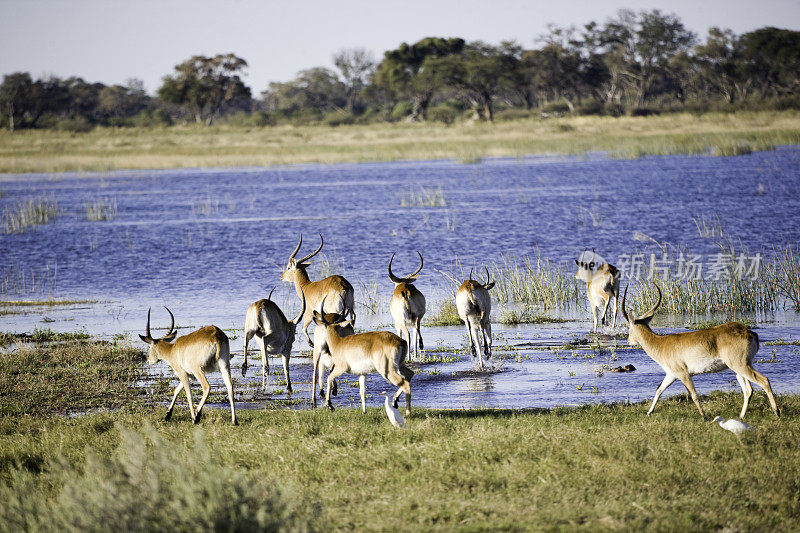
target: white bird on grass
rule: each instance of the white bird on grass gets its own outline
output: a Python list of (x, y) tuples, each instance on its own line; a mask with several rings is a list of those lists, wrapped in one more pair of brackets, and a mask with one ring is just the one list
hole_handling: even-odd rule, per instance
[(405, 428), (405, 422), (404, 418), (398, 409), (397, 409), (390, 404), (389, 395), (385, 392), (378, 392), (385, 397), (384, 408), (385, 406), (385, 411), (389, 420), (394, 427)]
[(751, 426), (741, 421), (733, 419), (726, 420), (720, 416), (716, 416), (711, 422), (718, 422), (721, 427), (733, 433), (738, 436), (747, 431), (752, 429)]

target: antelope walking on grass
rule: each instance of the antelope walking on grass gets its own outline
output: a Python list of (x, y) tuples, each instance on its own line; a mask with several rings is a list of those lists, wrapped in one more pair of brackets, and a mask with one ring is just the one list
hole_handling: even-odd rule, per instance
[(582, 254), (580, 260), (574, 259), (578, 269), (574, 277), (587, 282), (587, 296), (593, 313), (594, 327), (593, 332), (597, 332), (598, 321), (597, 310), (602, 307), (602, 312), (600, 321), (601, 325), (605, 325), (607, 311), (612, 297), (614, 300), (612, 329), (616, 326), (618, 299), (620, 284), (620, 271), (612, 265), (607, 263), (599, 264), (596, 269), (594, 249), (591, 257), (588, 261), (585, 256), (586, 252)]
[(366, 375), (376, 372), (398, 388), (393, 397), (393, 406), (397, 408), (399, 395), (405, 392), (406, 406), (406, 415), (410, 414), (411, 400), (410, 381), (415, 373), (404, 365), (408, 347), (406, 342), (394, 333), (377, 331), (362, 333), (341, 337), (337, 331), (335, 326), (346, 321), (342, 315), (333, 313), (324, 314), (314, 310), (314, 320), (317, 326), (323, 328), (333, 364), (327, 379), (326, 404), (332, 411), (331, 390), (333, 381), (340, 375), (346, 372), (359, 376), (359, 389), (362, 407), (362, 412), (366, 412), (365, 394), (366, 390)]
[[(402, 338), (404, 333), (409, 347), (409, 360), (411, 360), (411, 354), (412, 346), (418, 361), (420, 357), (420, 352), (424, 347), (420, 329), (421, 320), (426, 311), (426, 301), (424, 296), (413, 284), (423, 266), (423, 260), (421, 254), (417, 252), (420, 259), (420, 264), (417, 270), (408, 276), (400, 278), (394, 275), (391, 268), (394, 254), (391, 256), (388, 267), (388, 273), (390, 280), (396, 284), (390, 303), (390, 311), (393, 318), (398, 335)], [(415, 341), (412, 345), (409, 327), (413, 328), (416, 333)]]
[[(331, 352), (326, 341), (327, 334), (324, 327), (320, 326), (315, 326), (314, 333), (314, 341), (312, 357), (313, 366), (312, 373), (312, 388), (311, 397), (312, 405), (315, 409), (317, 406), (316, 394), (317, 384), (319, 384), (319, 396), (324, 397), (323, 382), (324, 369), (330, 370), (333, 366), (333, 360), (331, 356)], [(353, 326), (347, 321), (343, 323), (335, 325), (334, 327), (339, 337), (344, 337), (354, 334)], [(335, 380), (332, 385), (332, 394), (337, 395), (337, 384)]]
[(293, 393), (289, 373), (289, 360), (296, 333), (296, 328), (306, 310), (306, 299), (301, 291), (302, 308), (300, 312), (293, 320), (287, 320), (284, 314), (277, 305), (270, 300), (274, 287), (266, 299), (259, 300), (250, 305), (246, 314), (244, 332), (244, 361), (241, 369), (243, 378), (248, 367), (248, 343), (255, 335), (260, 345), (262, 364), (262, 390), (266, 390), (267, 376), (269, 372), (268, 356), (281, 354), (283, 360), (283, 364), (287, 393)]
[(647, 415), (652, 413), (660, 396), (676, 379), (680, 379), (687, 389), (701, 416), (705, 418), (705, 414), (699, 402), (691, 376), (703, 373), (718, 372), (728, 368), (734, 371), (745, 398), (739, 418), (744, 418), (752, 393), (751, 381), (756, 383), (765, 390), (771, 407), (777, 417), (779, 413), (768, 378), (753, 369), (752, 360), (759, 347), (758, 335), (738, 322), (728, 322), (717, 326), (689, 332), (658, 335), (651, 330), (649, 324), (662, 299), (661, 289), (657, 286), (658, 300), (651, 310), (638, 318), (628, 315), (626, 308), (627, 286), (622, 301), (622, 314), (629, 327), (628, 344), (639, 345), (665, 371), (666, 376), (657, 389)]
[(472, 270), (469, 275), (469, 279), (463, 282), (456, 294), (456, 305), (459, 316), (465, 322), (470, 341), (471, 353), (473, 357), (478, 356), (480, 370), (484, 368), (479, 339), (479, 333), (483, 340), (483, 351), (488, 361), (491, 357), (492, 338), (490, 321), (491, 303), (491, 297), (488, 291), (496, 285), (490, 278), (488, 268), (486, 270), (487, 281), (483, 284), (471, 278)]
[[(171, 318), (170, 329), (164, 337), (157, 339), (152, 338), (150, 327), (150, 309), (148, 311), (145, 335), (139, 335), (141, 339), (149, 345), (148, 362), (151, 366), (160, 360), (166, 361), (178, 377), (179, 381), (165, 417), (165, 422), (170, 420), (177, 397), (181, 390), (185, 390), (191, 416), (194, 424), (199, 421), (202, 409), (210, 391), (210, 386), (205, 374), (218, 369), (226, 386), (230, 405), (233, 426), (237, 424), (234, 404), (232, 383), (230, 373), (230, 354), (228, 337), (221, 329), (213, 325), (205, 327), (176, 339), (177, 332), (174, 328), (174, 314), (166, 308)], [(195, 376), (201, 384), (203, 392), (202, 397), (195, 412), (193, 404), (188, 376)]]
[[(354, 290), (351, 284), (343, 277), (339, 275), (334, 275), (315, 282), (310, 281), (307, 272), (310, 259), (320, 252), (324, 243), (320, 234), (320, 245), (314, 252), (298, 260), (296, 256), (302, 244), (302, 233), (299, 243), (290, 256), (287, 266), (281, 276), (281, 280), (294, 284), (298, 296), (305, 295), (307, 306), (303, 318), (302, 330), (306, 337), (309, 345), (313, 347), (313, 343), (308, 333), (308, 328), (313, 318), (313, 311), (318, 310), (329, 313), (348, 314), (351, 324), (355, 326), (354, 297)], [(329, 303), (326, 309), (322, 310), (322, 301), (327, 298)]]

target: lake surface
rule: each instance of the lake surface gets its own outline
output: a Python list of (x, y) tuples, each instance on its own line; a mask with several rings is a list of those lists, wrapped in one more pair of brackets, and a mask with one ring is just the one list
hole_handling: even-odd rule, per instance
[[(57, 201), (60, 215), (55, 222), (20, 235), (0, 235), (0, 258), (6, 299), (57, 297), (99, 300), (62, 308), (32, 308), (25, 314), (0, 316), (3, 330), (28, 331), (41, 326), (60, 331), (86, 330), (97, 335), (125, 334), (137, 345), (148, 307), (154, 307), (154, 325), (168, 326), (165, 304), (174, 312), (182, 334), (212, 322), (229, 332), (241, 406), (291, 405), (274, 375), (267, 395), (255, 390), (260, 378), (260, 363), (241, 379), (241, 331), (247, 306), (277, 286), (273, 299), (292, 317), (300, 308), (293, 288), (278, 279), (302, 231), (304, 240), (301, 256), (315, 250), (323, 233), (325, 259), (312, 267), (312, 280), (328, 270), (344, 274), (355, 287), (360, 329), (389, 329), (388, 301), (393, 287), (385, 273), (390, 254), (397, 252), (393, 269), (399, 276), (416, 268), (418, 249), (426, 262), (417, 286), (427, 295), (429, 314), (453, 291), (448, 275), (461, 279), (471, 267), (536, 253), (567, 269), (584, 248), (594, 248), (613, 264), (624, 254), (661, 252), (658, 244), (672, 243), (708, 257), (720, 250), (714, 240), (700, 234), (697, 220), (720, 227), (750, 252), (771, 256), (774, 247), (800, 244), (800, 147), (785, 148), (735, 157), (672, 156), (613, 161), (602, 155), (489, 160), (471, 165), (448, 161), (259, 168), (128, 171), (107, 173), (0, 176), (0, 211), (12, 208), (18, 200), (43, 196)], [(664, 374), (642, 351), (625, 348), (621, 325), (588, 339), (602, 348), (564, 346), (591, 331), (591, 311), (579, 307), (559, 312), (570, 321), (561, 324), (493, 326), (497, 358), (492, 371), (475, 372), (471, 358), (460, 351), (466, 343), (464, 327), (425, 328), (426, 346), (456, 361), (421, 364), (412, 384), (414, 405), (434, 407), (547, 407), (609, 401), (649, 400)], [(757, 358), (774, 361), (755, 365), (771, 379), (775, 392), (800, 392), (799, 346), (764, 346), (765, 340), (800, 338), (800, 316), (789, 311), (749, 317), (758, 322), (762, 346)], [(296, 400), (309, 398), (310, 360), (298, 356), (291, 361)], [(738, 388), (731, 372), (695, 378), (698, 391)], [(87, 221), (86, 205), (98, 202), (116, 206), (112, 221)], [(334, 403), (345, 407), (358, 400), (358, 392), (349, 376)], [(369, 404), (377, 406), (382, 398), (373, 394), (392, 387), (376, 375), (369, 381)], [(443, 199), (445, 206), (422, 207), (411, 197), (423, 194)], [(607, 368), (632, 363), (638, 370), (629, 374), (610, 373)], [(682, 331), (683, 317), (673, 317), (662, 331)], [(149, 377), (170, 376), (165, 362), (149, 370)], [(304, 339), (297, 337), (295, 352), (308, 349)], [(684, 393), (682, 385), (675, 383), (666, 394)], [(765, 407), (762, 393), (751, 405)], [(496, 306), (492, 316), (498, 317), (503, 306)]]

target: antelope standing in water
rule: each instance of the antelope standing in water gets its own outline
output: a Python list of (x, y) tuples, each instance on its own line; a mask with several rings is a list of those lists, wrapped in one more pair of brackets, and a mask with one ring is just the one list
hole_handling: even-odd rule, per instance
[(606, 316), (611, 298), (614, 298), (612, 329), (616, 326), (618, 299), (620, 284), (620, 271), (612, 265), (607, 263), (598, 264), (596, 269), (594, 249), (591, 258), (587, 260), (585, 251), (581, 256), (581, 260), (575, 259), (578, 270), (574, 277), (587, 282), (587, 296), (593, 313), (594, 327), (593, 331), (597, 333), (598, 319), (597, 312), (598, 308), (602, 308), (600, 324), (605, 326)]
[(365, 394), (366, 388), (366, 375), (376, 372), (398, 388), (393, 397), (393, 406), (397, 408), (399, 395), (405, 392), (406, 404), (406, 415), (410, 414), (411, 400), (410, 381), (415, 373), (404, 365), (408, 347), (406, 342), (394, 333), (375, 331), (341, 337), (335, 327), (346, 321), (342, 315), (333, 313), (324, 314), (314, 310), (314, 321), (318, 327), (324, 328), (325, 338), (330, 351), (333, 364), (327, 380), (326, 404), (332, 411), (331, 392), (332, 384), (336, 377), (346, 372), (357, 375), (359, 379), (359, 389), (362, 407), (362, 412), (366, 412)]
[[(148, 311), (145, 335), (139, 335), (141, 339), (149, 345), (148, 362), (151, 366), (160, 360), (166, 361), (178, 377), (179, 381), (165, 417), (165, 422), (170, 420), (177, 397), (181, 390), (185, 390), (191, 416), (194, 424), (199, 421), (202, 409), (210, 391), (210, 386), (205, 374), (218, 368), (227, 389), (233, 425), (237, 424), (234, 404), (232, 383), (230, 373), (230, 361), (229, 340), (225, 333), (218, 327), (211, 325), (175, 339), (177, 332), (174, 328), (174, 314), (166, 308), (171, 318), (171, 324), (168, 332), (163, 338), (153, 339), (150, 329), (150, 309)], [(203, 392), (202, 397), (195, 412), (193, 404), (188, 376), (195, 376), (201, 384)]]
[[(420, 352), (424, 347), (420, 329), (421, 320), (426, 311), (426, 301), (424, 296), (413, 284), (423, 266), (423, 260), (421, 254), (417, 252), (420, 259), (420, 264), (417, 270), (405, 277), (398, 277), (393, 274), (391, 267), (394, 255), (390, 259), (388, 267), (388, 273), (390, 280), (396, 284), (390, 303), (390, 311), (395, 323), (395, 328), (402, 339), (404, 333), (409, 347), (409, 360), (411, 360), (411, 354), (412, 346), (418, 361), (420, 357)], [(409, 327), (413, 328), (416, 332), (415, 341), (412, 345)]]
[(463, 282), (456, 294), (456, 305), (459, 316), (465, 322), (470, 340), (470, 345), (472, 356), (478, 356), (480, 370), (484, 368), (479, 339), (479, 333), (483, 340), (483, 351), (488, 361), (491, 357), (491, 347), (492, 343), (490, 318), (491, 306), (491, 297), (488, 291), (496, 285), (490, 278), (488, 268), (486, 270), (487, 281), (483, 284), (471, 278), (472, 270), (469, 275), (469, 279)]
[(283, 364), (287, 393), (293, 393), (289, 373), (289, 360), (296, 333), (296, 328), (306, 310), (306, 300), (301, 291), (302, 308), (300, 312), (293, 320), (287, 320), (284, 314), (277, 305), (270, 300), (274, 287), (266, 298), (250, 304), (246, 314), (244, 332), (244, 361), (242, 365), (242, 376), (245, 376), (248, 365), (247, 359), (249, 342), (255, 335), (260, 345), (262, 364), (262, 390), (266, 390), (267, 376), (269, 372), (268, 356), (281, 354), (283, 360)]
[(714, 327), (688, 332), (658, 335), (651, 330), (649, 324), (662, 299), (661, 289), (656, 285), (659, 297), (654, 307), (638, 318), (628, 315), (626, 308), (627, 286), (622, 301), (622, 314), (628, 325), (629, 331), (628, 344), (639, 345), (665, 371), (666, 376), (657, 389), (647, 415), (652, 413), (660, 396), (676, 379), (680, 379), (687, 389), (701, 416), (706, 417), (694, 388), (691, 376), (703, 373), (718, 372), (728, 368), (734, 371), (744, 396), (740, 419), (745, 416), (752, 393), (751, 381), (758, 384), (765, 390), (771, 407), (776, 416), (780, 414), (768, 379), (752, 368), (752, 360), (759, 347), (758, 335), (738, 322), (728, 322)]
[(329, 304), (323, 312), (349, 315), (351, 324), (355, 325), (354, 298), (354, 290), (351, 284), (342, 276), (334, 275), (315, 282), (310, 281), (307, 272), (310, 259), (320, 252), (324, 243), (320, 234), (320, 245), (314, 252), (298, 260), (296, 256), (302, 244), (302, 233), (299, 243), (290, 256), (287, 266), (281, 276), (281, 280), (294, 284), (297, 294), (301, 298), (305, 295), (307, 306), (303, 318), (302, 330), (306, 337), (309, 345), (313, 347), (313, 343), (307, 331), (313, 317), (313, 310), (322, 310), (321, 306), (324, 299), (328, 300)]

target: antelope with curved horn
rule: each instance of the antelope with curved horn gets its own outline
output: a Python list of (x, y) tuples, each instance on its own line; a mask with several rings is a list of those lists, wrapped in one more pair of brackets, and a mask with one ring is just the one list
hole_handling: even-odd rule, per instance
[[(315, 409), (317, 406), (316, 394), (317, 384), (319, 384), (319, 396), (324, 398), (323, 379), (324, 369), (330, 370), (333, 366), (333, 361), (330, 350), (326, 341), (326, 332), (324, 327), (315, 326), (314, 331), (314, 343), (312, 357), (313, 364), (312, 375), (312, 390), (311, 397), (312, 405)], [(344, 337), (354, 334), (354, 327), (348, 321), (333, 326), (340, 337)], [(335, 380), (332, 385), (332, 394), (337, 396), (337, 384)]]
[[(388, 267), (388, 273), (390, 280), (396, 284), (390, 303), (390, 311), (395, 323), (395, 328), (402, 339), (404, 333), (409, 346), (409, 360), (411, 360), (411, 351), (412, 347), (418, 360), (420, 356), (420, 351), (424, 347), (420, 329), (421, 320), (426, 311), (426, 301), (424, 296), (413, 284), (423, 266), (423, 260), (421, 254), (417, 252), (420, 259), (420, 264), (417, 270), (408, 276), (400, 278), (394, 275), (391, 268), (392, 263), (395, 253), (390, 259)], [(412, 346), (409, 325), (416, 330), (416, 339)]]
[(491, 297), (488, 291), (496, 285), (490, 278), (488, 268), (486, 268), (487, 281), (483, 284), (471, 278), (472, 270), (470, 270), (469, 279), (463, 282), (456, 294), (456, 305), (459, 316), (465, 322), (470, 340), (470, 345), (472, 356), (478, 355), (479, 361), (479, 368), (483, 370), (483, 358), (480, 352), (479, 332), (483, 339), (483, 352), (486, 356), (487, 362), (491, 357), (491, 347), (492, 343), (490, 318), (491, 306)]
[(326, 405), (332, 410), (334, 409), (330, 399), (332, 384), (336, 377), (346, 372), (359, 376), (359, 389), (362, 407), (362, 412), (366, 412), (365, 394), (366, 390), (366, 375), (376, 372), (398, 388), (393, 397), (393, 405), (397, 408), (399, 395), (405, 392), (406, 404), (406, 415), (410, 414), (411, 400), (410, 381), (415, 373), (404, 365), (408, 347), (406, 342), (394, 333), (377, 331), (362, 333), (341, 337), (334, 327), (346, 321), (342, 315), (333, 313), (324, 314), (314, 310), (314, 321), (317, 326), (324, 328), (326, 342), (329, 347), (333, 364), (327, 379)]
[[(230, 354), (228, 337), (220, 328), (211, 325), (175, 339), (177, 332), (174, 328), (174, 316), (170, 310), (165, 307), (171, 318), (171, 324), (168, 332), (163, 338), (153, 339), (150, 329), (150, 309), (148, 312), (145, 335), (139, 335), (141, 339), (149, 345), (148, 362), (151, 366), (160, 360), (166, 361), (176, 374), (180, 382), (177, 386), (165, 417), (165, 422), (170, 420), (177, 397), (181, 390), (185, 390), (191, 416), (194, 424), (199, 421), (202, 409), (210, 391), (210, 386), (205, 374), (216, 369), (220, 371), (224, 383), (227, 389), (233, 425), (237, 424), (234, 404), (232, 383), (230, 373)], [(203, 392), (202, 397), (195, 412), (193, 404), (188, 376), (195, 376), (201, 384)]]
[(284, 314), (277, 305), (270, 300), (274, 287), (266, 298), (250, 304), (246, 314), (244, 332), (244, 362), (242, 366), (242, 376), (245, 376), (248, 365), (247, 359), (249, 342), (254, 335), (259, 341), (263, 368), (262, 373), (262, 390), (266, 390), (266, 383), (269, 370), (268, 355), (281, 355), (283, 359), (283, 364), (287, 393), (293, 393), (289, 373), (289, 360), (296, 333), (296, 328), (306, 310), (306, 299), (301, 291), (302, 308), (300, 312), (293, 320), (287, 320)]
[[(281, 276), (282, 281), (293, 283), (299, 296), (305, 295), (307, 306), (304, 314), (302, 329), (310, 346), (314, 345), (307, 330), (313, 318), (313, 310), (320, 310), (324, 312), (342, 314), (349, 314), (351, 324), (355, 325), (354, 298), (354, 290), (351, 284), (343, 277), (339, 275), (334, 275), (315, 282), (310, 281), (307, 272), (310, 259), (320, 252), (324, 243), (320, 234), (320, 245), (314, 252), (298, 260), (296, 256), (302, 244), (302, 233), (299, 243), (290, 256), (287, 266)], [(322, 301), (328, 297), (329, 304), (326, 310), (321, 309)]]
[(691, 376), (703, 373), (718, 372), (728, 368), (734, 371), (745, 398), (739, 418), (745, 417), (752, 391), (751, 381), (761, 386), (766, 392), (771, 408), (777, 417), (779, 411), (768, 379), (752, 368), (752, 360), (759, 347), (758, 335), (738, 322), (729, 322), (716, 326), (695, 331), (658, 335), (651, 330), (649, 324), (662, 299), (661, 289), (656, 285), (658, 292), (658, 301), (648, 312), (637, 318), (628, 315), (626, 308), (627, 286), (622, 301), (622, 314), (629, 327), (628, 344), (639, 345), (665, 371), (666, 376), (657, 389), (647, 415), (652, 413), (660, 396), (676, 379), (680, 379), (687, 389), (701, 416), (706, 417), (694, 388)]
[(580, 260), (575, 259), (578, 270), (575, 274), (575, 278), (583, 280), (587, 283), (587, 297), (592, 309), (594, 324), (593, 332), (597, 332), (598, 321), (597, 310), (602, 307), (602, 312), (600, 321), (601, 325), (605, 325), (607, 311), (612, 297), (614, 300), (612, 329), (616, 326), (617, 311), (619, 299), (618, 298), (620, 286), (620, 270), (608, 263), (601, 263), (595, 271), (595, 254), (593, 248), (591, 258), (587, 261), (585, 257), (586, 251), (581, 255)]

